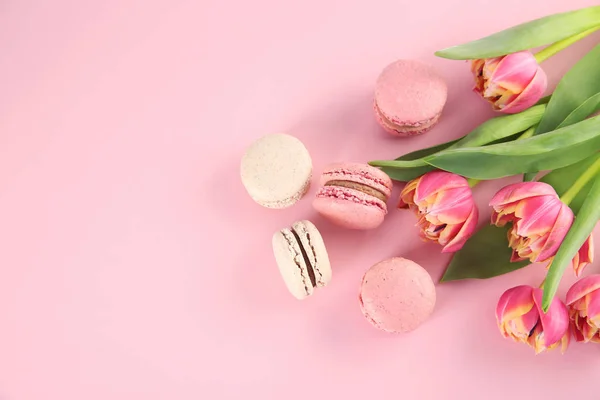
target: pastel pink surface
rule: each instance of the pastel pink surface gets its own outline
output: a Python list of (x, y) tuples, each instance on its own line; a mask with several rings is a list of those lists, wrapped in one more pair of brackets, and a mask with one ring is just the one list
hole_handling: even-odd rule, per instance
[[(546, 271), (539, 265), (489, 280), (439, 284), (436, 309), (428, 321), (410, 335), (394, 336), (375, 330), (364, 320), (357, 301), (357, 288), (367, 268), (384, 258), (397, 255), (415, 260), (438, 280), (448, 259), (436, 245), (421, 243), (414, 228), (414, 215), (394, 209), (376, 231), (343, 230), (326, 223), (311, 207), (317, 185), (293, 207), (283, 210), (266, 210), (249, 199), (239, 178), (239, 164), (246, 146), (265, 133), (281, 131), (295, 135), (306, 144), (317, 172), (335, 161), (386, 159), (463, 135), (493, 114), (487, 104), (471, 91), (472, 79), (466, 63), (435, 58), (433, 52), (551, 13), (598, 4), (596, 0), (502, 0), (433, 0), (429, 2), (308, 0), (303, 2), (206, 0), (6, 1), (0, 7), (0, 133), (0, 399), (5, 400), (88, 400), (307, 399), (306, 391), (294, 390), (301, 376), (327, 377), (310, 381), (309, 397), (338, 399), (506, 399), (507, 393), (526, 398), (587, 398), (600, 370), (599, 348), (574, 342), (563, 357), (558, 351), (534, 357), (530, 349), (500, 337), (493, 310), (502, 292), (518, 284), (538, 285)], [(400, 57), (422, 59), (438, 67), (450, 87), (443, 120), (429, 134), (400, 142), (379, 132), (372, 109), (374, 83), (383, 66)], [(324, 236), (335, 278), (317, 295), (298, 303), (286, 290), (273, 259), (270, 238), (281, 227), (304, 218), (312, 220)], [(596, 33), (544, 63), (551, 84), (600, 40)], [(475, 195), (482, 212), (498, 188), (517, 179), (478, 184)], [(567, 270), (561, 286), (561, 297), (575, 279)], [(598, 273), (597, 261), (584, 272)]]
[[(375, 84), (374, 105), (377, 120), (390, 133), (401, 135), (411, 135), (423, 133), (433, 127), (437, 122), (444, 108), (447, 98), (447, 84), (435, 67), (419, 60), (402, 59), (392, 62), (383, 69)], [(392, 124), (399, 126), (398, 128), (390, 126)]]
[(390, 333), (406, 333), (416, 329), (427, 320), (434, 310), (436, 299), (435, 286), (428, 272), (419, 265), (412, 261), (401, 257), (395, 257), (380, 262), (371, 267), (364, 275), (360, 289), (359, 301), (364, 316), (377, 328)]

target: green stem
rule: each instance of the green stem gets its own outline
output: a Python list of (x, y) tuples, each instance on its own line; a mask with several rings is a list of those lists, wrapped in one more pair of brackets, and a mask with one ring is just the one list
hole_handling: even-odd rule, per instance
[(594, 177), (600, 172), (600, 158), (599, 158), (585, 171), (561, 197), (561, 201), (567, 205), (572, 201), (583, 187)]
[(573, 36), (564, 39), (554, 43), (550, 45), (538, 52), (535, 56), (538, 63), (540, 63), (562, 50), (596, 31), (600, 29), (600, 25)]

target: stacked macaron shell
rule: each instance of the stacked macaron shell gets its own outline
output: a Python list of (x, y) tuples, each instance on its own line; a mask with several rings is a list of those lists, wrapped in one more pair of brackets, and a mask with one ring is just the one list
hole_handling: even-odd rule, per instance
[(309, 152), (301, 141), (295, 137), (285, 134), (270, 134), (260, 138), (250, 145), (242, 158), (240, 172), (242, 182), (248, 193), (253, 200), (264, 207), (281, 209), (293, 205), (309, 190), (312, 173), (312, 162)]
[(447, 86), (444, 80), (430, 65), (414, 60), (398, 60), (384, 68), (377, 80), (375, 89), (374, 102), (374, 107), (377, 120), (386, 131), (396, 136), (411, 136), (424, 133), (431, 129), (438, 121), (441, 115), (447, 99)]
[(292, 295), (298, 299), (303, 299), (313, 294), (316, 288), (326, 286), (331, 280), (332, 272), (327, 251), (321, 235), (317, 228), (310, 221), (304, 220), (293, 223), (291, 227), (282, 229), (274, 234), (272, 241), (274, 255), (281, 274), (288, 289)]
[(364, 275), (359, 296), (361, 309), (365, 317), (377, 328), (390, 333), (399, 333), (412, 331), (424, 322), (432, 314), (436, 300), (436, 293), (434, 284), (428, 272), (413, 261), (399, 257), (395, 257), (381, 262), (371, 267)]
[(392, 182), (388, 175), (378, 169), (365, 164), (353, 163), (337, 163), (326, 168), (320, 178), (321, 187), (318, 191), (313, 202), (313, 207), (322, 215), (337, 225), (351, 229), (372, 229), (377, 227), (382, 223), (387, 212), (387, 201), (391, 195), (392, 187)]

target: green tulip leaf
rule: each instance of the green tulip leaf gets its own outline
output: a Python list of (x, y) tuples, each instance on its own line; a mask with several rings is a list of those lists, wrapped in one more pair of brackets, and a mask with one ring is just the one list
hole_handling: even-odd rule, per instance
[[(571, 186), (594, 162), (600, 158), (600, 153), (597, 153), (579, 162), (563, 168), (557, 169), (547, 174), (539, 180), (541, 181), (550, 184), (556, 191), (559, 196), (562, 196)], [(588, 182), (579, 192), (569, 205), (575, 214), (577, 214), (587, 197), (593, 182)]]
[(370, 161), (369, 165), (379, 167), (394, 180), (405, 182), (413, 179), (435, 169), (423, 159), (451, 148), (457, 148), (467, 146), (478, 146), (493, 143), (503, 143), (514, 140), (516, 135), (538, 123), (544, 113), (546, 105), (537, 105), (521, 113), (496, 117), (486, 121), (469, 133), (461, 138), (424, 149), (418, 150), (399, 157), (392, 161)]
[[(427, 156), (450, 146), (452, 142), (448, 142), (429, 148), (410, 153), (398, 158), (393, 161), (400, 167), (396, 168), (379, 167), (380, 169), (388, 175), (391, 179), (402, 182), (406, 182), (416, 178), (430, 171), (435, 169), (435, 168), (423, 161), (423, 157)], [(421, 153), (420, 156), (415, 153)]]
[[(524, 173), (555, 169), (570, 165), (590, 156), (600, 149), (600, 117), (597, 116), (563, 128), (544, 134), (525, 139), (481, 147), (475, 147), (451, 149), (444, 150), (436, 154), (426, 157), (425, 161), (434, 167), (471, 178), (485, 180), (495, 179)], [(394, 161), (388, 161), (385, 166), (394, 167)]]
[(578, 34), (600, 25), (600, 5), (577, 10), (551, 15), (520, 24), (480, 39), (438, 51), (434, 54), (440, 57), (457, 60), (481, 59), (502, 56), (507, 54), (530, 49), (550, 44)]
[[(436, 153), (442, 150), (444, 150), (450, 147), (456, 143), (459, 142), (460, 138), (448, 142), (442, 143), (437, 145), (422, 149), (411, 152), (397, 158), (395, 160), (402, 161), (410, 161), (419, 160), (425, 157)], [(427, 163), (423, 162), (423, 165), (427, 165)]]
[(600, 91), (586, 100), (578, 107), (574, 110), (558, 125), (557, 129), (577, 123), (600, 110)]
[(472, 131), (455, 144), (452, 148), (474, 147), (481, 146), (503, 139), (525, 130), (539, 123), (546, 110), (547, 105), (537, 105), (517, 114), (507, 115), (497, 117), (487, 120)]
[(440, 282), (446, 282), (467, 279), (486, 279), (505, 274), (524, 267), (530, 264), (528, 261), (510, 262), (512, 251), (508, 245), (507, 236), (509, 226), (499, 228), (493, 225), (486, 225), (475, 233), (465, 244), (462, 249), (454, 254)]
[[(558, 84), (543, 116), (534, 134), (541, 134), (580, 122), (600, 109), (600, 70), (597, 66), (600, 62), (600, 45), (597, 45), (572, 67), (563, 77)], [(529, 181), (534, 180), (538, 171), (524, 173), (523, 181)]]
[[(423, 161), (419, 163), (415, 163), (411, 166), (407, 166), (401, 169), (392, 169), (383, 167), (381, 168), (391, 179), (404, 182), (409, 181), (434, 169), (434, 168)], [(406, 154), (395, 159), (398, 161), (413, 161), (420, 160), (425, 157), (450, 147), (459, 141), (460, 139), (450, 141), (427, 148), (414, 151)]]
[(544, 104), (548, 104), (551, 99), (552, 95), (553, 94), (550, 94), (540, 99), (536, 104), (537, 105)]
[(419, 167), (401, 168), (395, 168), (379, 167), (384, 172), (393, 180), (400, 182), (407, 182), (417, 178), (422, 175), (436, 169), (429, 165)]
[(600, 100), (597, 96), (600, 92), (600, 59), (600, 45), (597, 45), (572, 67), (559, 82), (543, 116), (536, 130), (535, 135), (544, 133), (581, 121), (597, 110)]
[(572, 225), (564, 239), (551, 264), (547, 274), (544, 289), (542, 304), (544, 311), (546, 311), (555, 295), (564, 272), (566, 268), (570, 265), (572, 260), (593, 230), (600, 218), (600, 185), (600, 175), (596, 175), (593, 184), (580, 208)]

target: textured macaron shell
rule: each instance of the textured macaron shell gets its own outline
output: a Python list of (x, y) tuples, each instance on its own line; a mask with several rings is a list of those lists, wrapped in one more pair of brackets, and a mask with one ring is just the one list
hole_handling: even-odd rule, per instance
[(429, 274), (421, 266), (410, 260), (403, 258), (397, 257), (380, 262), (369, 269), (363, 277), (360, 293), (360, 306), (365, 317), (376, 327), (384, 331), (392, 333), (399, 333), (412, 331), (422, 324), (433, 312), (436, 300), (435, 286)]
[(386, 202), (391, 194), (393, 184), (389, 176), (382, 171), (366, 164), (354, 163), (337, 163), (329, 166), (324, 170), (320, 178), (321, 188), (318, 190), (312, 206), (322, 215), (332, 222), (340, 226), (351, 229), (372, 229), (378, 227), (383, 221), (387, 212)]
[(377, 118), (381, 125), (387, 130), (402, 135), (422, 133), (428, 130), (436, 123), (440, 116), (447, 100), (447, 86), (444, 80), (432, 66), (417, 60), (398, 60), (386, 66), (377, 79), (375, 88), (374, 105)]
[[(313, 294), (315, 288), (312, 283), (309, 268), (314, 271), (316, 287), (326, 286), (331, 280), (332, 273), (328, 255), (323, 239), (317, 228), (309, 221), (298, 221), (289, 228), (285, 228), (273, 234), (272, 243), (274, 256), (281, 275), (288, 290), (296, 299), (303, 299)], [(305, 259), (304, 254), (310, 259), (308, 264)], [(296, 234), (301, 241), (296, 240)]]
[(316, 226), (309, 221), (305, 220), (296, 222), (292, 225), (292, 229), (296, 232), (315, 272), (316, 283), (319, 288), (325, 286), (331, 281), (332, 275), (332, 271), (327, 251), (321, 235)]
[(391, 194), (393, 185), (389, 176), (379, 169), (366, 164), (354, 163), (337, 163), (329, 166), (324, 170), (320, 178), (320, 184), (323, 185), (330, 181), (334, 181), (345, 180), (363, 184), (371, 187), (381, 192), (388, 198)]
[(378, 227), (383, 221), (387, 212), (387, 207), (385, 203), (377, 198), (354, 189), (348, 188), (329, 186), (324, 186), (318, 191), (317, 196), (313, 202), (313, 207), (322, 215), (332, 222), (342, 227), (350, 229), (372, 229)]
[(382, 128), (387, 132), (395, 136), (406, 137), (419, 135), (424, 133), (428, 131), (432, 128), (438, 123), (441, 113), (437, 115), (433, 118), (427, 121), (422, 122), (415, 125), (399, 125), (392, 122), (384, 117), (381, 113), (379, 109), (375, 106), (375, 111), (377, 120)]
[(272, 134), (261, 137), (249, 146), (242, 159), (240, 168), (241, 180), (251, 198), (260, 205), (270, 208), (286, 208), (297, 202), (308, 191), (312, 174), (312, 162), (309, 152), (300, 140), (290, 135), (284, 134)]

